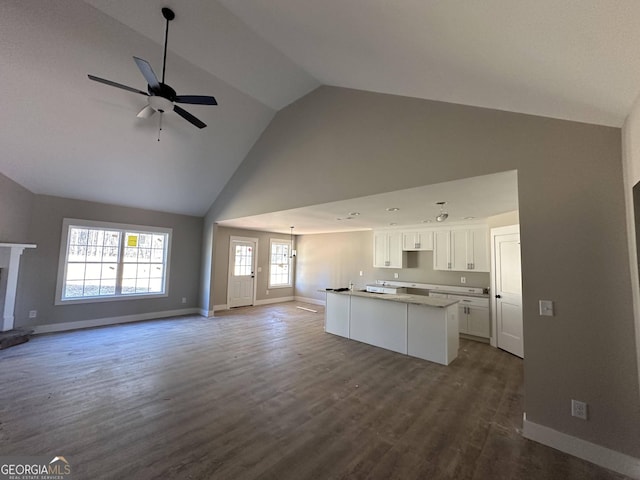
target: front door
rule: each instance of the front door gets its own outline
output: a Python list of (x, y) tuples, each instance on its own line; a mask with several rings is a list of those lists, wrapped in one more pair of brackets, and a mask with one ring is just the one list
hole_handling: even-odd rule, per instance
[(253, 305), (254, 301), (255, 279), (255, 254), (257, 241), (249, 239), (242, 239), (231, 237), (230, 246), (230, 251), (228, 291), (228, 308), (243, 306)]
[(496, 339), (496, 346), (522, 358), (524, 357), (523, 336), (522, 293), (521, 270), (520, 239), (519, 231), (514, 229), (510, 232), (502, 230), (493, 236), (495, 284), (495, 293)]

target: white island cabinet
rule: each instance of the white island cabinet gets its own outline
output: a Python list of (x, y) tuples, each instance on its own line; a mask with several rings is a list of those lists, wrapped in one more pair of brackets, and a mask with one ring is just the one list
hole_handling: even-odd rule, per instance
[(450, 364), (457, 356), (459, 343), (458, 334), (457, 300), (404, 294), (380, 294), (364, 292), (328, 292), (325, 313), (325, 331), (354, 340), (445, 365)]

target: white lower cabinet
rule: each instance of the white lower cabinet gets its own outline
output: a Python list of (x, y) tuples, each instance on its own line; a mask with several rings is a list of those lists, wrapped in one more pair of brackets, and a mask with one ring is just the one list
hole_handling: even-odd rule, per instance
[(417, 305), (408, 304), (408, 355), (439, 363), (448, 364), (456, 358), (459, 346), (459, 341), (456, 305), (439, 309)]
[[(490, 319), (488, 299), (472, 297), (460, 297), (460, 303), (458, 304), (459, 326), (460, 333), (471, 335), (484, 338), (490, 338), (491, 334)], [(450, 294), (449, 298), (457, 298)]]
[(352, 296), (351, 301), (350, 338), (356, 340), (401, 353), (407, 354), (407, 304), (382, 300)]
[(349, 338), (350, 308), (350, 297), (345, 295), (327, 294), (325, 312), (325, 331), (337, 335)]
[(445, 365), (451, 363), (457, 356), (459, 342), (456, 304), (445, 307), (412, 304), (362, 296), (327, 292), (325, 315), (325, 331), (331, 333), (372, 345)]

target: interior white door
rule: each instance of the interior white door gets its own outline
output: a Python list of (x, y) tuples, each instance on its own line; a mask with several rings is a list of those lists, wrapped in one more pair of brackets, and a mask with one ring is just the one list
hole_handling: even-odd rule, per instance
[(521, 269), (520, 238), (519, 232), (494, 235), (495, 283), (495, 302), (496, 324), (497, 331), (496, 342), (497, 347), (507, 351), (524, 359), (523, 335), (522, 294)]
[(255, 275), (255, 262), (256, 242), (245, 239), (240, 240), (232, 238), (230, 244), (230, 257), (228, 289), (228, 308), (243, 306), (253, 305), (254, 301)]

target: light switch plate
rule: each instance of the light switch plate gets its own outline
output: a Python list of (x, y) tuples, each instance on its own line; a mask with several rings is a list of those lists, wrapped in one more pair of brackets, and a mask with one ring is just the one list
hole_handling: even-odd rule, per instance
[(553, 301), (549, 300), (540, 300), (539, 303), (539, 315), (542, 316), (553, 316), (554, 314), (554, 310)]

